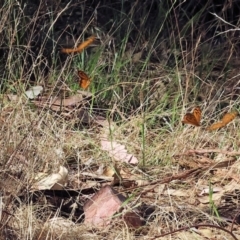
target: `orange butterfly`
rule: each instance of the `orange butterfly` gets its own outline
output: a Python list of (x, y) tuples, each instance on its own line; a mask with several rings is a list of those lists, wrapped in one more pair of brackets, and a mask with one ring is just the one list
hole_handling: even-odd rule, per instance
[(212, 130), (216, 130), (225, 126), (235, 118), (238, 114), (238, 113), (236, 110), (230, 113), (226, 113), (223, 117), (221, 121), (213, 124), (209, 127), (208, 126), (207, 130), (212, 131)]
[(201, 110), (199, 106), (198, 105), (195, 109), (194, 107), (193, 113), (187, 113), (184, 117), (182, 121), (182, 123), (189, 124), (196, 126), (200, 126), (201, 116)]
[(86, 73), (80, 70), (78, 72), (79, 79), (80, 78), (79, 82), (79, 86), (84, 89), (88, 88), (88, 87), (90, 84), (91, 80)]
[(95, 36), (91, 36), (91, 37), (87, 39), (87, 40), (83, 42), (76, 48), (64, 48), (60, 51), (63, 53), (67, 53), (68, 54), (78, 52), (76, 53), (80, 53), (86, 48), (94, 42), (96, 38)]

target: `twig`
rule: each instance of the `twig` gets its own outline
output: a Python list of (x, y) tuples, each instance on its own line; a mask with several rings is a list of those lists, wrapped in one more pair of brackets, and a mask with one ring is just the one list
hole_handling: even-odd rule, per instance
[(176, 175), (173, 175), (169, 177), (163, 178), (165, 179), (158, 180), (148, 183), (147, 184), (135, 187), (129, 188), (121, 192), (127, 192), (132, 190), (141, 188), (148, 187), (152, 185), (154, 185), (153, 187), (144, 191), (140, 193), (140, 195), (144, 194), (150, 191), (155, 188), (155, 185), (158, 184), (170, 183), (171, 181), (176, 180), (184, 179), (192, 175), (193, 174), (197, 174), (203, 170), (205, 168), (201, 168), (197, 167), (197, 168), (192, 169)]
[(230, 230), (232, 233), (233, 229), (233, 226), (236, 219), (240, 213), (240, 209), (235, 215), (232, 222)]
[(213, 169), (226, 167), (231, 165), (236, 161), (235, 157), (234, 159), (216, 163), (210, 164), (207, 166), (203, 167), (199, 167), (189, 170), (183, 172), (179, 174), (170, 176), (163, 179), (154, 181), (140, 186), (129, 188), (125, 190), (121, 191), (124, 192), (126, 192), (137, 189), (151, 186), (152, 185), (153, 187), (146, 190), (140, 193), (140, 195), (142, 195), (150, 191), (155, 188), (156, 185), (159, 184), (169, 183), (174, 180), (186, 179), (186, 178), (190, 176), (199, 174), (201, 172), (205, 172)]
[(197, 154), (212, 153), (220, 153), (232, 156), (239, 155), (240, 155), (240, 152), (234, 152), (236, 151), (229, 152), (231, 151), (226, 151), (219, 149), (193, 149), (191, 150), (185, 152), (185, 153), (174, 155), (175, 156), (189, 155), (192, 154), (196, 153)]

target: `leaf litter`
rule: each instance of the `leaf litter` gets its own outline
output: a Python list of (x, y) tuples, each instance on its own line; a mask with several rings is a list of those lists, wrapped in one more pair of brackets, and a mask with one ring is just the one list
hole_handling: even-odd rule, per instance
[[(121, 140), (111, 134), (111, 130), (118, 128), (113, 121), (110, 125), (108, 120), (93, 116), (92, 120), (98, 128), (98, 140), (94, 143), (108, 160), (100, 164), (97, 159), (91, 158), (91, 161), (83, 161), (81, 156), (77, 168), (72, 168), (70, 162), (64, 167), (60, 165), (60, 172), (49, 174), (43, 179), (33, 184), (31, 191), (37, 196), (33, 203), (40, 203), (40, 193), (57, 209), (66, 213), (72, 221), (66, 222), (61, 218), (52, 218), (47, 221), (46, 225), (52, 221), (68, 226), (72, 222), (72, 227), (77, 228), (83, 223), (97, 227), (110, 226), (117, 221), (123, 221), (130, 228), (137, 229), (144, 227), (151, 230), (151, 224), (156, 218), (162, 228), (167, 229), (167, 225), (171, 222), (171, 228), (174, 229), (175, 224), (183, 220), (186, 225), (198, 227), (198, 222), (210, 222), (192, 233), (189, 226), (183, 230), (185, 235), (190, 237), (195, 234), (210, 238), (214, 236), (214, 232), (209, 230), (211, 226), (210, 221), (206, 219), (206, 214), (213, 217), (214, 221), (224, 225), (238, 223), (239, 215), (239, 177), (238, 173), (239, 165), (237, 158), (240, 153), (231, 149), (231, 145), (227, 146), (224, 150), (215, 148), (201, 149), (190, 149), (174, 155), (172, 159), (173, 164), (178, 166), (178, 170), (173, 168), (171, 172), (165, 171), (166, 167), (159, 171), (157, 180), (152, 180), (149, 174), (142, 172), (138, 167), (139, 162), (138, 157), (128, 151), (126, 145), (119, 143)], [(73, 113), (82, 109), (84, 98), (78, 94), (63, 100), (57, 97), (42, 97), (31, 101), (38, 107), (58, 112)], [(216, 208), (221, 218), (211, 215), (209, 204)], [(13, 162), (11, 162), (9, 170), (13, 169)], [(24, 202), (24, 198), (20, 194), (19, 198)], [(62, 202), (68, 206), (63, 209)], [(188, 160), (194, 158), (194, 163)], [(152, 209), (148, 214), (146, 209)], [(212, 188), (210, 188), (209, 181), (211, 181)], [(70, 134), (67, 130), (64, 134)], [(83, 221), (82, 215), (86, 215)], [(200, 209), (201, 215), (196, 208)], [(140, 201), (138, 204), (134, 199)]]

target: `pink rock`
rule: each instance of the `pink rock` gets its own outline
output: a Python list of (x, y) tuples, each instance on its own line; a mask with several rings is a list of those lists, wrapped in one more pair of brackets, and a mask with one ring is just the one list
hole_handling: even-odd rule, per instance
[[(92, 225), (96, 227), (103, 227), (109, 224), (114, 214), (121, 211), (122, 206), (123, 202), (127, 199), (121, 194), (120, 194), (115, 190), (109, 186), (107, 185), (100, 189), (91, 199), (87, 201), (83, 208), (85, 213), (85, 224)], [(123, 215), (123, 218), (129, 227), (133, 227), (135, 228), (139, 227), (143, 225), (143, 223), (141, 220), (140, 216), (133, 212), (127, 212), (127, 213)], [(122, 216), (121, 213), (120, 216)]]

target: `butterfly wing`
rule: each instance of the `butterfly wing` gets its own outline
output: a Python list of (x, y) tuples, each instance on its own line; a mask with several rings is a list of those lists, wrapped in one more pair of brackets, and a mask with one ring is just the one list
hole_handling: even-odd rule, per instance
[(225, 126), (235, 118), (238, 114), (238, 112), (236, 111), (234, 111), (230, 113), (226, 113), (223, 117), (221, 121), (213, 124), (210, 127), (206, 128), (210, 131), (216, 130)]
[(196, 126), (200, 126), (199, 122), (197, 120), (193, 114), (191, 113), (187, 113), (184, 117), (182, 121), (182, 123), (189, 124)]
[(79, 86), (84, 89), (88, 88), (88, 87), (90, 84), (91, 80), (86, 73), (80, 70), (78, 72), (79, 79), (80, 77), (79, 82)]
[(87, 39), (87, 40), (83, 42), (76, 48), (64, 48), (60, 50), (62, 51), (60, 52), (69, 54), (72, 53), (76, 53), (74, 52), (80, 53), (86, 48), (94, 42), (96, 38), (95, 36), (91, 36), (91, 37)]
[(81, 52), (91, 44), (95, 41), (96, 37), (95, 39), (95, 36), (92, 36), (85, 41), (80, 44), (77, 48), (78, 51), (76, 51), (80, 53)]
[(200, 126), (201, 116), (201, 110), (199, 106), (198, 106), (193, 110), (193, 114), (198, 124), (198, 126)]
[(232, 121), (238, 114), (238, 112), (236, 111), (234, 111), (230, 113), (227, 113), (223, 116), (222, 121), (225, 125)]
[(201, 111), (200, 107), (197, 106), (193, 111), (193, 113), (187, 113), (184, 117), (182, 122), (188, 124), (190, 124), (196, 126), (200, 126), (201, 116)]
[(211, 131), (219, 129), (225, 126), (227, 124), (225, 124), (221, 121), (222, 122), (218, 122), (213, 124), (209, 127), (208, 126), (207, 130)]

